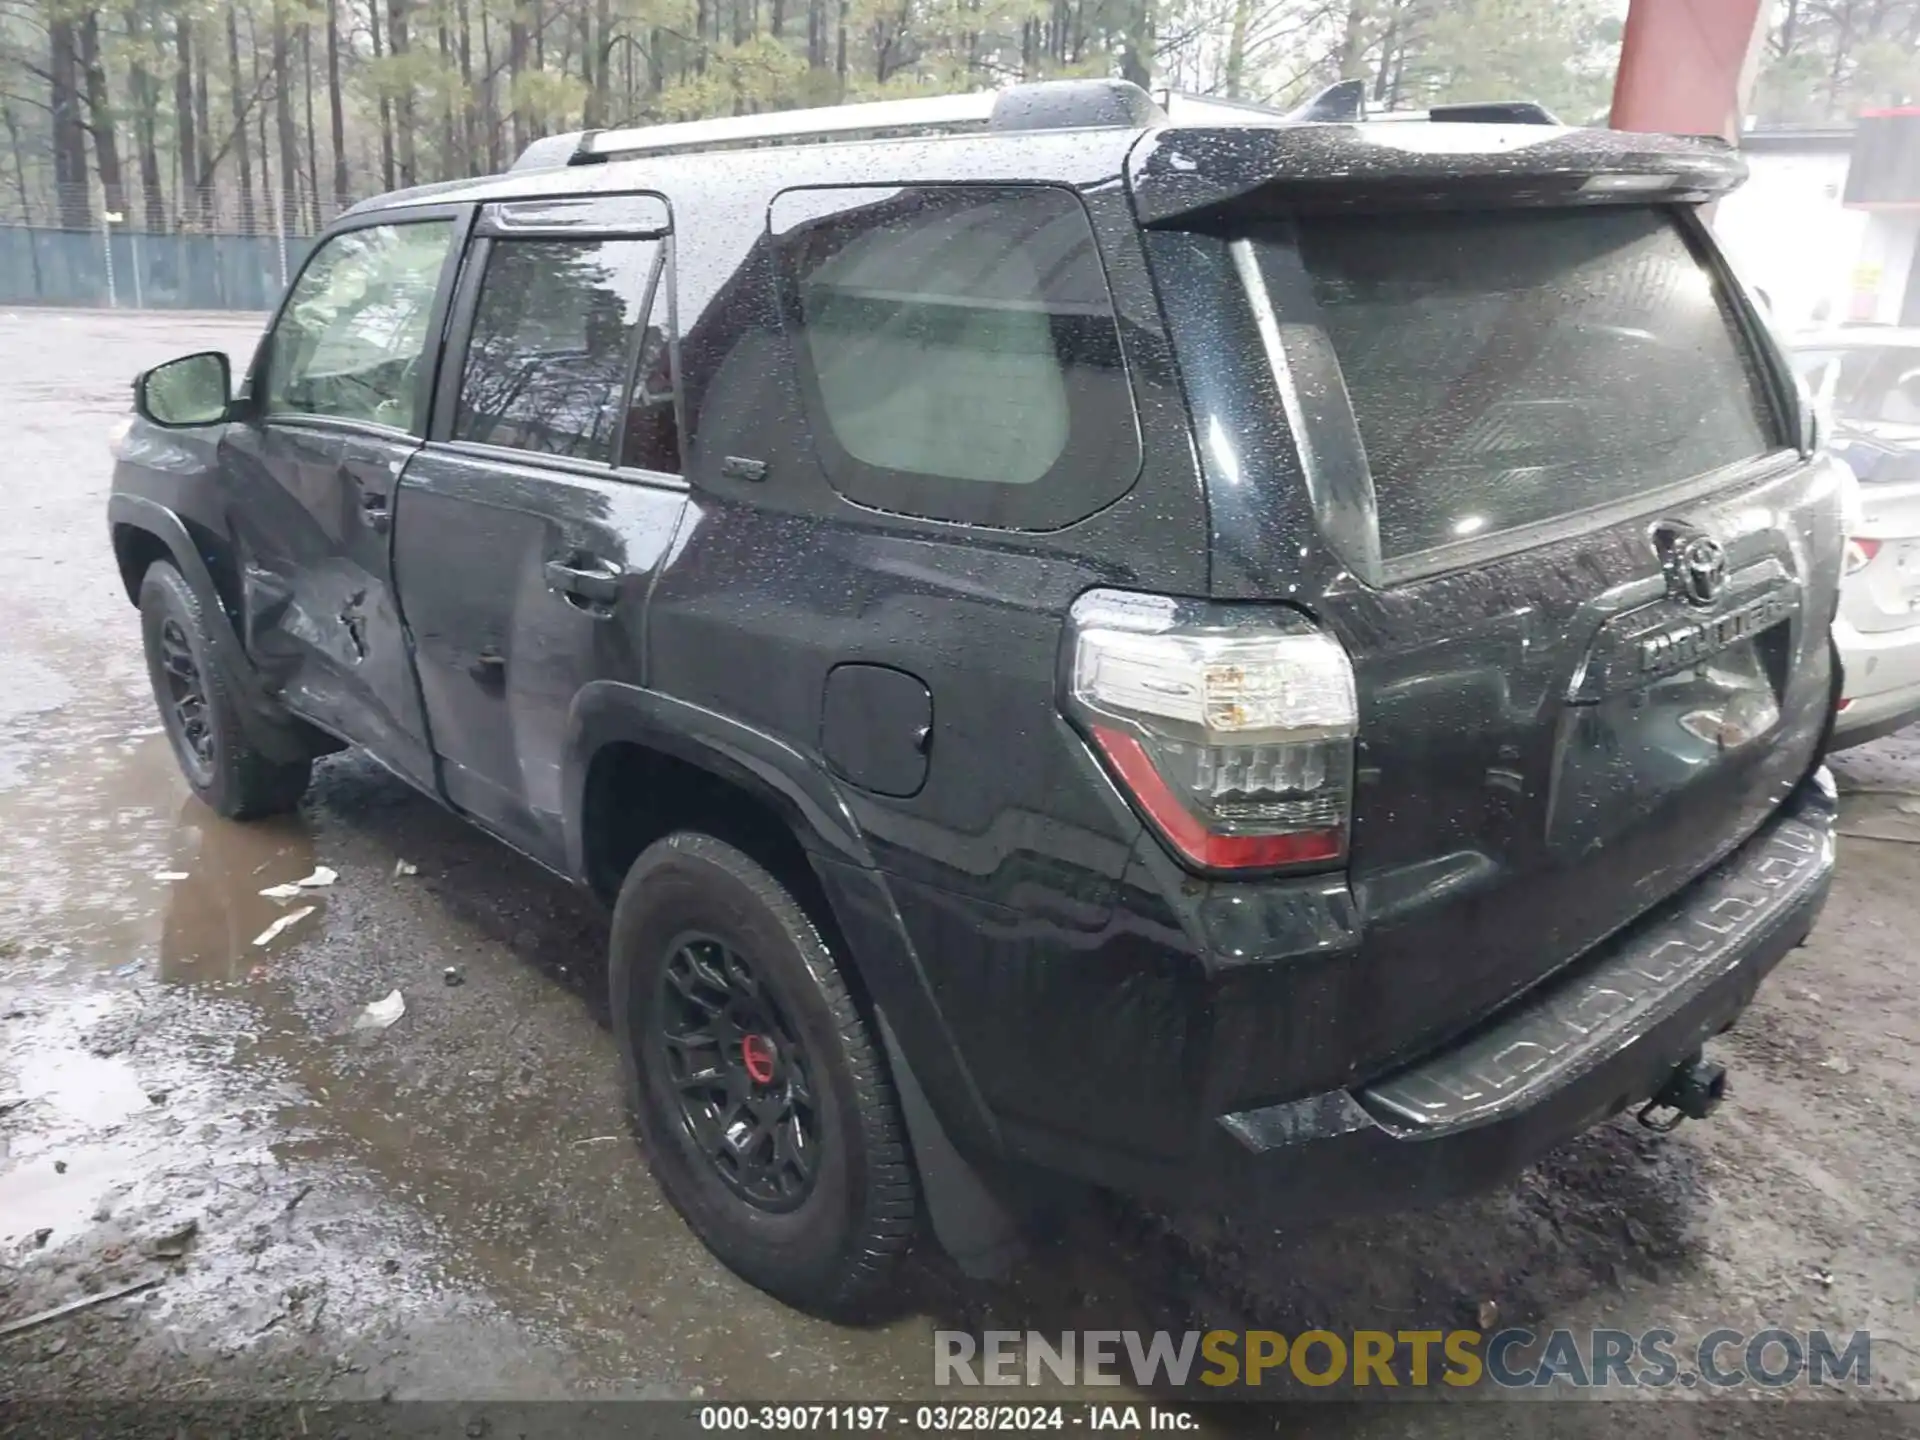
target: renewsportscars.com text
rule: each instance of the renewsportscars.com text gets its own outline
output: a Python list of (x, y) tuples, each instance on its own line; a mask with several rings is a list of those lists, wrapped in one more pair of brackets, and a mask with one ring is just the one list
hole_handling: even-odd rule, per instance
[(1545, 1333), (1510, 1327), (1486, 1334), (1477, 1330), (1305, 1331), (1290, 1336), (1276, 1331), (1138, 1332), (935, 1331), (934, 1381), (941, 1386), (1099, 1385), (1249, 1387), (1620, 1387), (1624, 1388), (1871, 1385), (1871, 1336), (1866, 1332), (1716, 1329), (1684, 1345), (1673, 1330), (1557, 1329)]

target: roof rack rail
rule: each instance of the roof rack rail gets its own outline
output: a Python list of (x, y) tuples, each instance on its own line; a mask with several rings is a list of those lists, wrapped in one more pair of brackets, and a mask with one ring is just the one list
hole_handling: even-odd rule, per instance
[[(545, 136), (529, 145), (510, 168), (516, 171), (603, 162), (614, 157), (708, 150), (769, 143), (818, 141), (894, 132), (931, 133), (986, 129), (1005, 131), (1108, 127), (1144, 127), (1164, 119), (1190, 124), (1255, 125), (1326, 122), (1349, 123), (1368, 120), (1364, 83), (1352, 79), (1335, 82), (1290, 112), (1257, 103), (1168, 90), (1153, 97), (1129, 82), (1113, 80), (1064, 80), (1013, 86), (1002, 90), (871, 102)], [(1549, 112), (1532, 100), (1441, 105), (1426, 111), (1388, 113), (1373, 118), (1493, 123), (1559, 124)]]
[(514, 164), (515, 170), (598, 163), (613, 157), (714, 149), (774, 142), (803, 142), (890, 132), (930, 133), (987, 128), (1004, 131), (1092, 127), (1142, 127), (1164, 117), (1143, 90), (1122, 80), (1048, 81), (993, 91), (871, 102), (614, 129), (590, 130), (533, 141)]
[(582, 131), (567, 164), (600, 163), (613, 155), (632, 155), (715, 148), (769, 141), (812, 139), (894, 130), (922, 131), (985, 126), (991, 118), (996, 98), (990, 91), (955, 95), (874, 102), (714, 118), (650, 126)]
[(1199, 93), (1165, 89), (1155, 92), (1154, 97), (1172, 122), (1180, 124), (1190, 124), (1214, 121), (1225, 124), (1259, 124), (1276, 123), (1286, 118), (1284, 112), (1260, 103)]
[(1354, 122), (1366, 119), (1365, 84), (1357, 80), (1342, 80), (1322, 89), (1297, 108), (1285, 111), (1271, 105), (1213, 95), (1169, 90), (1159, 92), (1159, 98), (1170, 119), (1177, 123), (1264, 124), (1331, 122)]

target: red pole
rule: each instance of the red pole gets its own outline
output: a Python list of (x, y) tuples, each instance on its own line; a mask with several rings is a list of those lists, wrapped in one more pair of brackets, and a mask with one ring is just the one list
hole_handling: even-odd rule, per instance
[(1616, 129), (1720, 136), (1736, 144), (1766, 28), (1766, 5), (1760, 0), (1630, 0), (1609, 123)]

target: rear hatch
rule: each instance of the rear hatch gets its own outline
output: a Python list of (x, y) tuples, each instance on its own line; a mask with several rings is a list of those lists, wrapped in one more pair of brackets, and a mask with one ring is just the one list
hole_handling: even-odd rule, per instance
[(1828, 709), (1827, 640), (1839, 563), (1837, 467), (1803, 458), (1786, 367), (1726, 274), (1692, 207), (1738, 178), (1727, 152), (1658, 138), (1468, 126), (1396, 126), (1390, 143), (1349, 125), (1242, 132), (1164, 132), (1136, 152), (1134, 182), (1208, 469), (1216, 598), (1281, 600), (1311, 615), (1352, 657), (1359, 707), (1347, 873), (1363, 928), (1337, 1024), (1349, 1076), (1447, 1038), (1676, 891), (1755, 831), (1809, 770)]

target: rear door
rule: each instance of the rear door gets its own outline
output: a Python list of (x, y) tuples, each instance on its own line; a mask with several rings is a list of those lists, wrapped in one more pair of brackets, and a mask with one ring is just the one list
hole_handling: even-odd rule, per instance
[(582, 686), (600, 677), (642, 679), (641, 621), (649, 586), (685, 504), (671, 345), (668, 211), (657, 196), (502, 203), (483, 209), (460, 289), (432, 439), (410, 470), (397, 507), (396, 562), (434, 746), (448, 799), (530, 854), (557, 866), (562, 860), (561, 756), (570, 705)]
[[(1199, 363), (1198, 409), (1293, 436), (1257, 486), (1212, 480), (1218, 594), (1289, 600), (1313, 614), (1353, 657), (1360, 707), (1349, 874), (1366, 933), (1351, 979), (1367, 1005), (1350, 1017), (1356, 1070), (1460, 1028), (1671, 894), (1755, 830), (1810, 768), (1827, 704), (1826, 655), (1839, 547), (1834, 474), (1796, 452), (1778, 370), (1690, 214), (1662, 206), (1274, 215), (1238, 227), (1218, 267), (1246, 297), (1265, 373), (1235, 383), (1221, 360)], [(1216, 328), (1190, 342), (1231, 353), (1233, 339)], [(1190, 236), (1161, 247), (1199, 257)]]
[(432, 767), (389, 563), (393, 505), (401, 473), (421, 443), (464, 211), (448, 207), (370, 223), (331, 236), (314, 252), (290, 291), (256, 364), (249, 415), (229, 427), (221, 447), (242, 558), (242, 598), (249, 651), (295, 711), (369, 750), (419, 784), (432, 785)]

